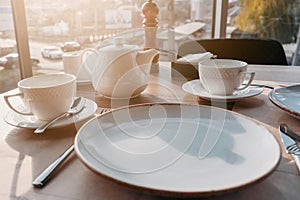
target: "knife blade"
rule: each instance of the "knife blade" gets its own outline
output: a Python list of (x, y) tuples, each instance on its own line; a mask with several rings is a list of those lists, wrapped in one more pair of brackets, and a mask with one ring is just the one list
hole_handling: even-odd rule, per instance
[(291, 155), (294, 159), (297, 167), (300, 173), (300, 152), (299, 150), (297, 154), (297, 152), (292, 150), (292, 149), (299, 148), (299, 147), (294, 139), (293, 139), (287, 135), (279, 129), (281, 139), (283, 144), (284, 144), (286, 152)]

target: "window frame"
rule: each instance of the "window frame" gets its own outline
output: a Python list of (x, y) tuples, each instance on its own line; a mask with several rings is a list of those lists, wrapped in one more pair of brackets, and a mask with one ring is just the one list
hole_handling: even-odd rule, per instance
[(230, 0), (214, 0), (213, 3), (213, 14), (212, 29), (212, 33), (211, 37), (214, 38), (226, 38), (227, 17), (228, 3), (228, 1)]
[(17, 47), (20, 70), (21, 79), (28, 78), (26, 77), (30, 77), (33, 75), (30, 57), (29, 43), (26, 19), (25, 7), (24, 0), (11, 0), (11, 4), (13, 17), (15, 34)]

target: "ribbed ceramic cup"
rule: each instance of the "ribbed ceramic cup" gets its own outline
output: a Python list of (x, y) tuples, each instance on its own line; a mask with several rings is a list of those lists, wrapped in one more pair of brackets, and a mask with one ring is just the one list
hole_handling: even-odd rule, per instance
[(256, 73), (252, 72), (248, 72), (247, 69), (248, 64), (242, 61), (229, 59), (210, 59), (212, 60), (199, 61), (199, 74), (200, 80), (203, 86), (210, 94), (215, 95), (232, 95), (236, 91), (244, 90), (250, 85)]
[[(10, 108), (16, 112), (22, 115), (34, 115), (41, 120), (50, 120), (67, 111), (70, 105), (71, 105), (76, 94), (76, 76), (69, 74), (46, 74), (48, 75), (35, 76), (28, 78), (22, 80), (18, 82), (19, 93), (4, 96), (5, 101)], [(24, 104), (24, 108), (19, 108), (10, 101), (10, 98), (17, 96), (21, 98)]]

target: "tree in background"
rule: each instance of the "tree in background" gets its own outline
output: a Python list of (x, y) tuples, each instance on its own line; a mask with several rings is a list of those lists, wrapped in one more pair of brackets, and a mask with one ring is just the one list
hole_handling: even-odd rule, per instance
[(288, 43), (295, 42), (297, 36), (299, 24), (298, 22), (299, 14), (299, 4), (297, 0), (240, 0), (241, 8), (239, 15), (235, 18), (235, 24), (239, 30), (244, 32), (257, 34), (261, 38), (270, 38), (275, 39), (283, 43)]

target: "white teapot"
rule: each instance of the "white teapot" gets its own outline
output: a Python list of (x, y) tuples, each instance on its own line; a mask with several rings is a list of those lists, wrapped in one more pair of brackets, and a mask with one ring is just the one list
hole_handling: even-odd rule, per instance
[[(158, 53), (158, 51), (154, 49), (144, 50), (139, 49), (136, 45), (131, 45), (123, 44), (121, 38), (116, 38), (113, 45), (109, 45), (98, 49), (97, 59), (93, 61), (93, 68), (87, 71), (90, 73), (93, 86), (97, 92), (106, 97), (111, 98), (127, 98), (134, 97), (140, 94), (147, 86), (149, 82), (150, 76), (150, 72), (151, 64), (153, 59)], [(95, 59), (95, 56), (90, 58)]]

